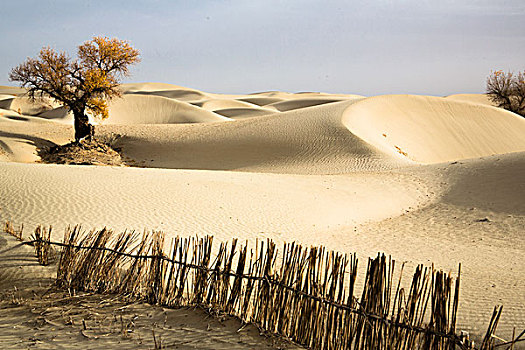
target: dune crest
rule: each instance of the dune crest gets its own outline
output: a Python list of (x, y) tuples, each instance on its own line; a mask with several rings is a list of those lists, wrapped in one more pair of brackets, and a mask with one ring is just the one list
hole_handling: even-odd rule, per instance
[(449, 95), (445, 97), (447, 99), (464, 102), (468, 102), (476, 104), (480, 104), (489, 106), (498, 107), (489, 99), (488, 95), (484, 94), (452, 94), (454, 95)]
[(265, 116), (271, 114), (278, 113), (277, 111), (266, 108), (226, 108), (222, 109), (213, 110), (215, 111), (213, 112), (229, 118), (234, 119), (243, 119), (255, 117)]
[(155, 125), (146, 129), (140, 126), (100, 126), (99, 131), (106, 133), (118, 133), (124, 136), (119, 144), (125, 155), (135, 160), (142, 166), (181, 169), (236, 170), (240, 171), (304, 174), (339, 174), (395, 168), (407, 164), (407, 159), (391, 157), (353, 134), (341, 123), (341, 115), (352, 101), (345, 101), (258, 117), (237, 120), (231, 123), (180, 125)]
[(404, 95), (388, 95), (369, 98), (352, 105), (344, 112), (343, 123), (352, 132), (370, 144), (394, 156), (407, 158), (420, 163), (437, 163), (521, 151), (525, 151), (525, 118), (499, 108), (449, 100), (437, 97)]
[(267, 107), (273, 107), (282, 112), (297, 109), (315, 106), (329, 103), (338, 102), (345, 100), (346, 99), (328, 98), (302, 98), (298, 99), (294, 99), (277, 102), (264, 106)]
[(129, 83), (120, 85), (120, 89), (125, 93), (142, 92), (146, 92), (166, 90), (195, 90), (188, 88), (172, 84), (165, 83), (145, 82), (143, 83)]
[(221, 122), (228, 121), (229, 119), (214, 113), (192, 105), (187, 103), (163, 97), (151, 95), (139, 95), (127, 94), (121, 98), (113, 100), (109, 106), (109, 118), (102, 123), (107, 124), (164, 124), (187, 123), (198, 123)]
[(0, 108), (13, 110), (21, 114), (35, 116), (44, 112), (49, 111), (60, 106), (60, 105), (56, 103), (50, 98), (38, 98), (33, 101), (29, 98), (24, 96), (25, 97), (16, 97), (0, 99)]

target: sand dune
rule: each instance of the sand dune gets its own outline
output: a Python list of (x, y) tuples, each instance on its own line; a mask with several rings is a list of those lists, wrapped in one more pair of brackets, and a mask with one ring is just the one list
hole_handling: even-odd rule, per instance
[(0, 85), (0, 94), (5, 95), (10, 95), (14, 96), (21, 95), (26, 93), (26, 90), (23, 88), (11, 86), (6, 86)]
[(227, 108), (221, 109), (214, 110), (214, 113), (222, 115), (222, 116), (234, 119), (242, 119), (263, 116), (271, 114), (276, 113), (276, 111), (270, 109), (264, 108)]
[(283, 100), (297, 99), (316, 98), (348, 99), (362, 98), (365, 96), (353, 94), (336, 94), (317, 92), (304, 91), (302, 92), (293, 92), (295, 93), (280, 91), (268, 91), (264, 92), (258, 92), (242, 96), (249, 97), (268, 97), (279, 98)]
[(59, 104), (55, 103), (52, 99), (48, 98), (38, 98), (34, 101), (27, 97), (14, 97), (16, 98), (0, 100), (0, 108), (9, 109), (17, 112), (21, 114), (35, 116), (60, 106)]
[(279, 102), (283, 102), (283, 99), (275, 97), (257, 96), (251, 96), (247, 97), (243, 97), (238, 100), (242, 101), (256, 105), (260, 106), (264, 106)]
[(10, 110), (12, 104), (15, 99), (15, 97), (14, 96), (6, 95), (1, 95), (0, 103), (0, 107), (1, 109)]
[(326, 98), (304, 98), (302, 99), (295, 99), (284, 101), (277, 102), (264, 106), (267, 107), (273, 107), (282, 112), (297, 109), (303, 108), (320, 105), (330, 103), (342, 101), (342, 99)]
[(492, 212), (519, 216), (525, 214), (525, 183), (524, 179), (525, 169), (525, 151), (511, 154), (499, 155), (481, 159), (473, 159), (460, 162), (453, 167), (448, 168), (444, 176), (451, 182), (451, 187), (443, 198), (445, 202), (468, 209), (475, 208)]
[(504, 305), (502, 318), (498, 328), (500, 336), (509, 338), (513, 327), (522, 328), (525, 323), (525, 281), (522, 277), (525, 273), (525, 265), (522, 258), (525, 247), (522, 235), (525, 224), (525, 189), (523, 178), (525, 167), (525, 152), (462, 161), (455, 163), (420, 166), (410, 170), (411, 175), (420, 177), (426, 184), (435, 183), (429, 187), (431, 192), (438, 191), (442, 193), (436, 201), (422, 208), (378, 222), (373, 222), (353, 228), (332, 231), (328, 234), (345, 249), (354, 249), (365, 255), (372, 255), (378, 251), (388, 251), (399, 261), (407, 261), (409, 269), (417, 263), (431, 262), (447, 270), (457, 271), (458, 263), (462, 264), (462, 287), (460, 297), (458, 327), (478, 335), (485, 331), (487, 324), (481, 321), (489, 319), (495, 304)]
[(2, 159), (17, 162), (21, 162), (25, 163), (39, 161), (37, 154), (37, 148), (53, 146), (56, 144), (64, 144), (70, 141), (73, 137), (73, 131), (71, 125), (63, 123), (36, 117), (20, 115), (11, 111), (6, 111), (6, 115), (2, 116), (3, 112), (0, 109), (0, 153), (3, 155)]
[(472, 103), (485, 105), (492, 106), (496, 107), (496, 105), (490, 100), (486, 94), (456, 94), (452, 95), (449, 95), (444, 98), (456, 101), (468, 102)]
[[(75, 223), (100, 227), (110, 224), (115, 229), (157, 229), (176, 234), (185, 235), (213, 233), (219, 240), (229, 240), (233, 234), (242, 239), (250, 239), (271, 237), (279, 241), (303, 239), (332, 228), (352, 226), (368, 221), (399, 215), (410, 207), (415, 209), (430, 200), (425, 186), (420, 186), (417, 177), (388, 174), (371, 174), (367, 177), (357, 176), (312, 176), (215, 171), (69, 166), (34, 164), (0, 163), (0, 203), (2, 219), (8, 217), (29, 227), (44, 222), (52, 222), (55, 229), (55, 238), (59, 238), (67, 225)], [(90, 188), (88, 201), (86, 188)]]
[(521, 151), (525, 150), (525, 119), (499, 108), (447, 100), (442, 98), (404, 95), (392, 95), (368, 98), (349, 107), (345, 112), (343, 122), (349, 130), (367, 142), (392, 155), (398, 154), (420, 163), (436, 163)]
[(7, 109), (0, 108), (0, 117), (15, 117), (19, 118), (22, 117), (21, 114), (18, 113), (14, 111)]
[(229, 108), (259, 108), (259, 106), (251, 104), (246, 102), (240, 101), (233, 99), (207, 99), (193, 104), (199, 107), (203, 108), (207, 110), (212, 111)]
[(200, 123), (228, 121), (228, 118), (219, 115), (194, 106), (187, 103), (162, 97), (150, 95), (130, 95), (128, 94), (119, 99), (112, 101), (109, 107), (109, 118), (104, 121), (104, 124), (163, 124), (186, 123)]
[(7, 94), (0, 94), (0, 101), (2, 101), (2, 105), (6, 106), (5, 105), (5, 104), (7, 101), (4, 100), (10, 100), (14, 99), (15, 96)]
[(179, 86), (178, 85), (163, 83), (145, 82), (147, 83), (136, 83), (120, 84), (120, 88), (124, 93), (143, 92), (159, 91), (166, 90), (179, 90), (198, 91), (193, 89)]
[(463, 270), (459, 328), (470, 330), (475, 337), (481, 336), (493, 304), (505, 304), (499, 335), (509, 337), (513, 326), (519, 327), (525, 323), (525, 294), (522, 233), (525, 226), (525, 137), (525, 119), (504, 110), (488, 106), (483, 95), (453, 95), (446, 98), (402, 95), (369, 97), (309, 92), (296, 94), (272, 91), (248, 95), (219, 95), (169, 84), (143, 83), (122, 85), (124, 97), (111, 102), (110, 117), (95, 128), (99, 137), (111, 139), (111, 133), (120, 135), (115, 144), (137, 167), (64, 166), (38, 164), (37, 148), (70, 141), (73, 136), (71, 117), (64, 108), (55, 108), (34, 116), (9, 110), (14, 94), (24, 90), (0, 87), (0, 100), (8, 107), (0, 110), (0, 219), (24, 223), (29, 230), (40, 222), (55, 226), (54, 237), (59, 238), (65, 225), (83, 223), (86, 228), (108, 226), (117, 230), (146, 228), (166, 231), (168, 235), (214, 234), (218, 240), (269, 238), (279, 242), (296, 240), (307, 245), (319, 244), (344, 252), (358, 252), (362, 269), (366, 269), (365, 259), (381, 250), (410, 266), (435, 263), (436, 268), (455, 270), (461, 261)]
[(126, 94), (153, 95), (177, 100), (187, 102), (196, 102), (208, 98), (208, 94), (194, 89), (179, 86), (170, 84), (158, 83), (139, 83), (137, 84), (125, 84), (121, 85), (121, 90)]
[(256, 105), (238, 100), (234, 98), (214, 98), (191, 103), (196, 106), (223, 116), (225, 117), (238, 119), (247, 118), (258, 116), (266, 115), (278, 112), (277, 108), (269, 107), (260, 107)]
[(148, 91), (140, 91), (134, 92), (134, 94), (147, 95), (151, 95), (164, 97), (178, 100), (188, 102), (201, 100), (201, 99), (205, 98), (205, 95), (199, 92), (190, 90), (178, 89), (180, 90), (170, 90)]
[(286, 111), (299, 108), (303, 108), (330, 102), (346, 100), (354, 100), (364, 98), (364, 96), (352, 94), (329, 94), (313, 92), (292, 93), (273, 91), (269, 92), (264, 92), (242, 96), (238, 96), (237, 99), (246, 102), (256, 105), (268, 107), (268, 106), (272, 105), (279, 110)]
[(73, 116), (71, 112), (65, 107), (60, 107), (37, 114), (39, 115), (36, 115), (41, 118), (59, 121), (64, 123), (71, 124), (73, 123)]
[(119, 143), (125, 155), (145, 166), (167, 168), (192, 169), (233, 170), (282, 173), (317, 174), (336, 174), (392, 168), (405, 164), (408, 160), (402, 158), (396, 159), (379, 151), (351, 133), (341, 122), (341, 114), (353, 102), (349, 101), (304, 109), (266, 116), (239, 120), (232, 123), (222, 123), (211, 125), (200, 124), (181, 126), (159, 125), (146, 129), (139, 126), (100, 126), (99, 131), (105, 133), (118, 133), (124, 136)]
[(16, 87), (0, 86), (0, 109), (12, 110), (20, 114), (30, 115), (34, 116), (60, 106), (52, 98), (43, 97), (32, 100), (26, 95), (27, 91), (26, 89)]

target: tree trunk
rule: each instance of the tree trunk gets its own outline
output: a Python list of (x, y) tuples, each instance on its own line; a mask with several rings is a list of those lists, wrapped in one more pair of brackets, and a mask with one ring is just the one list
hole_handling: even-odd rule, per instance
[(94, 133), (94, 126), (90, 124), (88, 118), (83, 111), (73, 111), (74, 116), (75, 138), (76, 143), (84, 139), (92, 140)]

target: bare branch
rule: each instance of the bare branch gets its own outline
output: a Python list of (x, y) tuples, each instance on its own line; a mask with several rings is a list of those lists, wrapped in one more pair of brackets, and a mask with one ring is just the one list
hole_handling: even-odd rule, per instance
[(118, 87), (120, 78), (129, 74), (129, 66), (140, 61), (139, 52), (124, 41), (114, 38), (96, 37), (84, 43), (78, 47), (78, 59), (73, 61), (63, 52), (58, 52), (48, 47), (43, 47), (37, 58), (30, 58), (11, 70), (9, 80), (19, 82), (21, 86), (28, 89), (28, 94), (32, 99), (39, 94), (45, 94), (62, 103), (74, 112), (75, 118), (76, 135), (78, 130), (76, 126), (82, 124), (90, 126), (84, 114), (86, 109), (103, 118), (108, 117), (107, 101), (115, 97), (120, 97), (121, 93)]
[(516, 75), (511, 72), (504, 72), (500, 70), (491, 73), (487, 80), (486, 92), (490, 100), (499, 107), (510, 111), (525, 117), (525, 72), (520, 72)]

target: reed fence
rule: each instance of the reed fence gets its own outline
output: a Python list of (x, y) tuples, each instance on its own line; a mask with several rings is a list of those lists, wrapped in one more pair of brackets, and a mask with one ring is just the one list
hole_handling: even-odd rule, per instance
[[(358, 260), (355, 254), (343, 254), (315, 246), (307, 248), (295, 243), (285, 243), (280, 253), (272, 240), (257, 241), (252, 249), (233, 238), (232, 243), (222, 242), (213, 250), (213, 236), (181, 238), (173, 238), (166, 254), (163, 232), (125, 232), (118, 234), (106, 229), (83, 232), (79, 226), (66, 229), (62, 243), (50, 241), (51, 228), (37, 227), (28, 244), (33, 244), (39, 262), (44, 265), (57, 258), (57, 284), (68, 289), (105, 293), (116, 293), (167, 307), (200, 306), (237, 317), (245, 323), (255, 324), (263, 330), (282, 336), (311, 349), (474, 349), (485, 350), (504, 345), (513, 346), (523, 334), (509, 342), (495, 345), (495, 332), (503, 308), (495, 307), (486, 334), (478, 347), (463, 333), (458, 334), (456, 327), (460, 282), (460, 265), (457, 278), (432, 267), (416, 266), (409, 289), (401, 287), (402, 266), (399, 280), (394, 281), (395, 261), (383, 254), (368, 260), (364, 283), (359, 298), (356, 286)], [(5, 231), (22, 239), (22, 233), (6, 222)]]

